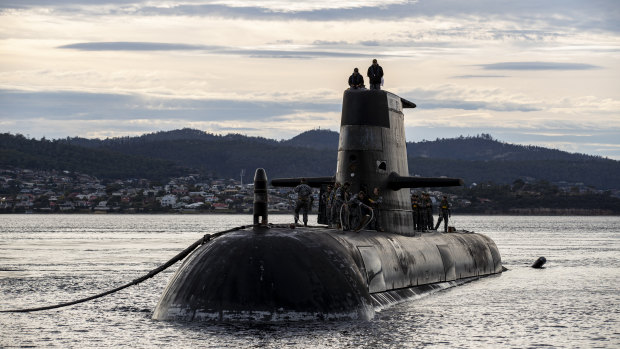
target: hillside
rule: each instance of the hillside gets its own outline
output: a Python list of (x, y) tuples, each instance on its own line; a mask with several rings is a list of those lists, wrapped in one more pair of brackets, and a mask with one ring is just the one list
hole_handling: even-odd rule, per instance
[(117, 153), (103, 149), (89, 149), (85, 147), (68, 144), (58, 141), (28, 139), (20, 135), (5, 134), (0, 134), (0, 166), (44, 170), (52, 169), (74, 171), (85, 173), (101, 178), (150, 178), (159, 180), (181, 175), (187, 173), (188, 169), (178, 166), (175, 162)]
[(577, 161), (563, 160), (542, 160), (490, 161), (478, 160), (474, 161), (450, 159), (413, 158), (409, 157), (409, 170), (412, 175), (416, 175), (433, 177), (438, 176), (447, 176), (463, 178), (467, 186), (473, 183), (493, 182), (500, 184), (510, 184), (516, 179), (534, 179), (555, 182), (583, 183), (585, 185), (600, 189), (620, 189), (620, 163), (612, 160)]
[(104, 140), (88, 140), (80, 138), (70, 138), (62, 141), (71, 144), (78, 144), (114, 152), (130, 155), (161, 159), (174, 162), (179, 165), (197, 170), (208, 175), (230, 178), (239, 178), (240, 170), (246, 170), (247, 177), (246, 181), (251, 179), (256, 168), (260, 167), (265, 168), (269, 177), (278, 177), (297, 176), (300, 172), (307, 176), (324, 176), (335, 171), (336, 154), (335, 150), (331, 153), (301, 145), (297, 146), (295, 141), (285, 141), (281, 142), (260, 137), (251, 137), (235, 134), (221, 136), (190, 129), (185, 129), (166, 132), (160, 132), (134, 137), (113, 138)]
[[(240, 171), (245, 170), (246, 176), (244, 181), (250, 181), (255, 168), (264, 167), (270, 178), (296, 176), (330, 176), (335, 174), (337, 154), (338, 133), (327, 130), (311, 130), (285, 141), (239, 135), (215, 135), (192, 129), (184, 129), (148, 134), (137, 137), (125, 137), (100, 140), (96, 139), (70, 138), (52, 141), (46, 140), (28, 140), (23, 137), (4, 134), (0, 149), (1, 158), (0, 165), (73, 170), (109, 178), (138, 177), (150, 178), (164, 176), (182, 171), (195, 171), (223, 178), (239, 178)], [(575, 154), (547, 148), (508, 144), (494, 140), (488, 134), (477, 137), (466, 137), (407, 143), (410, 174), (424, 176), (446, 176), (463, 178), (467, 184), (487, 182), (509, 184), (518, 179), (534, 179), (558, 182), (580, 183), (600, 189), (620, 189), (620, 161), (581, 154)]]
[(317, 149), (335, 149), (337, 150), (339, 142), (339, 133), (329, 130), (318, 130), (314, 130), (306, 131), (290, 139), (291, 140), (282, 141), (282, 144), (287, 145), (310, 148)]
[(269, 177), (279, 177), (296, 176), (301, 174), (308, 176), (321, 176), (331, 173), (335, 170), (336, 151), (326, 153), (320, 150), (268, 143), (253, 139), (248, 138), (244, 139), (222, 139), (213, 141), (197, 140), (156, 141), (145, 143), (133, 144), (129, 147), (121, 146), (111, 146), (104, 148), (136, 156), (148, 156), (175, 162), (180, 165), (198, 169), (202, 172), (221, 177), (230, 178), (239, 178), (240, 170), (245, 169), (249, 177), (245, 180), (250, 180), (256, 168), (260, 167), (265, 168)]
[(77, 137), (64, 139), (63, 141), (70, 144), (94, 148), (100, 147), (109, 148), (117, 148), (121, 149), (128, 146), (158, 142), (181, 141), (205, 141), (209, 142), (218, 141), (251, 141), (261, 144), (277, 144), (278, 141), (260, 137), (251, 137), (239, 134), (216, 135), (195, 129), (184, 128), (179, 130), (165, 131), (156, 132), (134, 137), (122, 137), (108, 138), (103, 140), (99, 139), (89, 139)]
[(510, 144), (494, 140), (489, 134), (484, 134), (474, 137), (463, 137), (447, 139), (438, 139), (434, 141), (407, 142), (407, 152), (410, 157), (452, 159), (478, 161), (491, 161), (495, 160), (504, 161), (543, 160), (586, 161), (606, 160), (600, 157), (568, 152), (535, 146), (526, 146)]

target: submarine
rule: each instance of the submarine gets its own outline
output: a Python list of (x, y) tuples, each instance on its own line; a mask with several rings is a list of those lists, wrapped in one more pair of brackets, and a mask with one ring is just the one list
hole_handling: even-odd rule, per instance
[[(493, 240), (484, 235), (461, 230), (446, 232), (414, 230), (409, 188), (445, 187), (462, 185), (462, 180), (455, 178), (409, 177), (408, 170), (403, 108), (416, 108), (416, 104), (385, 90), (351, 89), (344, 91), (336, 171), (334, 176), (303, 178), (311, 187), (324, 188), (328, 184), (349, 182), (352, 194), (368, 188), (379, 188), (383, 198), (381, 209), (374, 212), (380, 218), (384, 231), (367, 230), (347, 231), (321, 224), (315, 226), (275, 225), (268, 222), (268, 179), (264, 169), (257, 169), (255, 175), (253, 224), (208, 241), (190, 254), (171, 278), (151, 316), (157, 320), (206, 321), (271, 321), (372, 319), (377, 309), (408, 299), (415, 295), (499, 273), (503, 270), (500, 253)], [(303, 181), (301, 177), (272, 179), (271, 186), (294, 187)], [(324, 218), (319, 216), (319, 223), (325, 223)]]

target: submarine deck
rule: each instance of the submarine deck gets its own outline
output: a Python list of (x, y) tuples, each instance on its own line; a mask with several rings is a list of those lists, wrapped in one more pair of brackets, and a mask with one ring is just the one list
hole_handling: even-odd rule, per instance
[[(318, 226), (271, 225), (267, 234), (282, 235), (297, 239), (302, 238), (306, 244), (317, 243), (331, 249), (334, 244), (345, 249), (344, 253), (350, 257), (366, 282), (370, 294), (425, 285), (483, 276), (502, 272), (501, 258), (495, 243), (484, 235), (465, 230), (457, 230), (452, 232), (428, 231), (413, 231), (409, 233), (381, 232), (373, 230), (348, 231), (317, 225)], [(252, 234), (257, 232), (248, 229)], [(311, 259), (313, 255), (306, 256)]]

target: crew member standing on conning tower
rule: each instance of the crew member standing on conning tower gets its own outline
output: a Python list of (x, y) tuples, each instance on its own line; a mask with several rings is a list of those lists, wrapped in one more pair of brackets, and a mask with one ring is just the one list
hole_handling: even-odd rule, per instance
[(360, 89), (365, 87), (364, 84), (364, 80), (363, 76), (359, 73), (358, 68), (354, 68), (354, 70), (353, 74), (349, 77), (348, 82), (350, 89)]
[(308, 218), (308, 212), (310, 204), (310, 197), (312, 193), (311, 187), (306, 184), (306, 179), (302, 177), (300, 185), (296, 186), (294, 190), (298, 194), (295, 210), (295, 224), (297, 225), (299, 218), (299, 211), (303, 209), (303, 218), (304, 226), (307, 226)]
[(376, 59), (373, 59), (372, 64), (368, 69), (367, 74), (369, 78), (370, 89), (373, 90), (373, 89), (380, 90), (381, 88), (381, 83), (383, 75), (384, 75), (382, 67), (378, 64)]

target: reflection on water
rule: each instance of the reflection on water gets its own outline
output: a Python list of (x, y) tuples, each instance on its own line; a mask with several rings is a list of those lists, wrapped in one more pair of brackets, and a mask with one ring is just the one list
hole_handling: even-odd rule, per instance
[[(176, 266), (141, 284), (94, 301), (56, 310), (22, 314), (0, 314), (0, 347), (26, 346), (144, 348), (164, 347), (251, 348), (336, 348), (351, 347), (378, 348), (431, 346), (436, 347), (597, 347), (620, 348), (620, 293), (618, 280), (620, 276), (620, 219), (616, 217), (457, 217), (456, 221), (459, 227), (485, 234), (494, 239), (501, 252), (504, 263), (510, 270), (501, 275), (483, 279), (381, 310), (372, 321), (263, 324), (203, 324), (154, 321), (149, 317)], [(204, 234), (250, 223), (251, 216), (208, 215), (2, 215), (0, 238), (0, 309), (31, 307), (60, 303), (86, 297), (131, 281), (163, 263)], [(548, 259), (545, 269), (533, 269), (528, 267), (541, 255)], [(290, 222), (292, 216), (273, 216), (269, 219), (275, 223)]]

